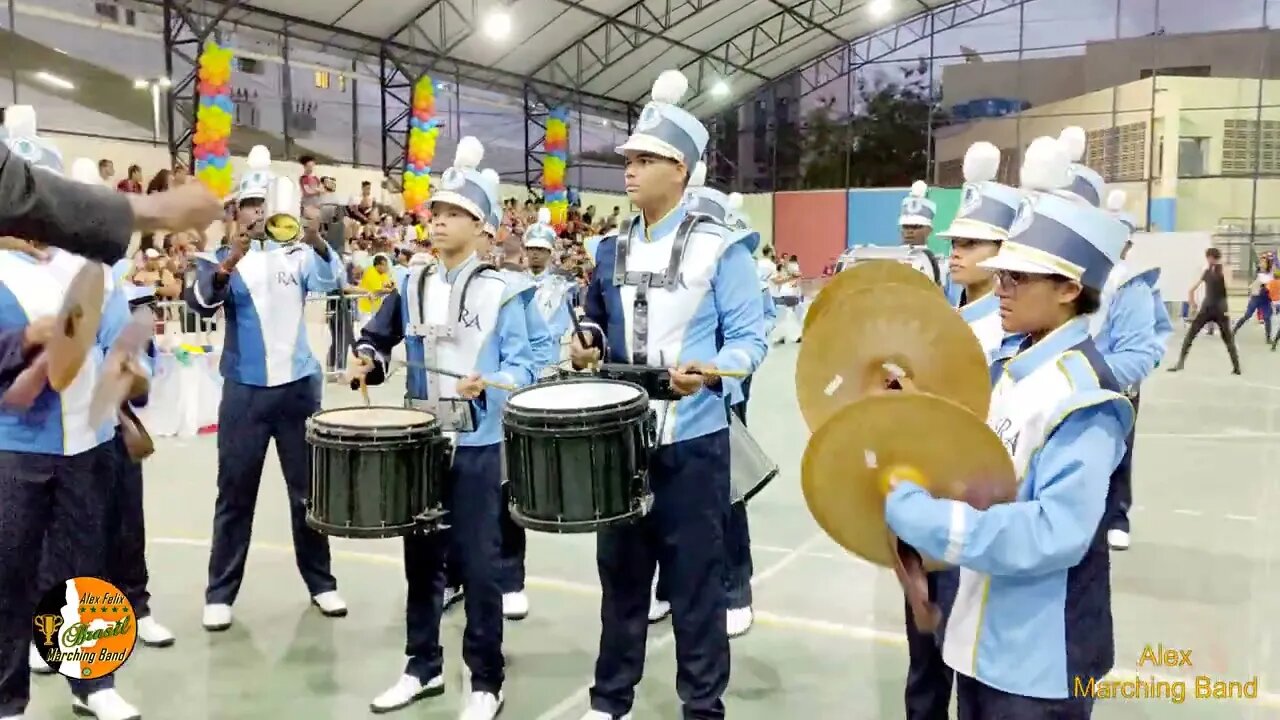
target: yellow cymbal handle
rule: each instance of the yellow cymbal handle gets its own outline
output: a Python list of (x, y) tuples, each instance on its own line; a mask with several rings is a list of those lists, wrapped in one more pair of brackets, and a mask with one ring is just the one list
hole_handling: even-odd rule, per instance
[(359, 390), (364, 404), (367, 408), (371, 405), (371, 401), (369, 395), (367, 381), (365, 376), (361, 374), (359, 381)]
[(925, 487), (926, 481), (924, 475), (914, 466), (899, 464), (887, 467), (880, 477), (881, 490), (887, 496), (897, 481), (908, 481), (921, 487)]

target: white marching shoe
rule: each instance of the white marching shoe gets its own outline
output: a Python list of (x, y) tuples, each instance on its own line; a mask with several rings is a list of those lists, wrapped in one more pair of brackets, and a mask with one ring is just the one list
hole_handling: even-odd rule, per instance
[(348, 607), (336, 590), (323, 592), (313, 596), (312, 602), (321, 612), (323, 616), (332, 618), (345, 617), (348, 613)]
[(530, 605), (528, 597), (524, 591), (510, 593), (505, 593), (502, 598), (503, 614), (504, 618), (508, 620), (517, 621), (525, 619), (529, 615)]
[(589, 710), (583, 717), (581, 720), (631, 720), (632, 716), (630, 712), (620, 718), (616, 718), (603, 712), (595, 710)]
[(1130, 546), (1130, 536), (1128, 532), (1120, 529), (1112, 529), (1107, 532), (1107, 540), (1108, 544), (1112, 550), (1127, 550)]
[(176, 639), (172, 632), (149, 615), (138, 619), (136, 627), (138, 639), (146, 646), (157, 648), (169, 647), (175, 643)]
[(205, 604), (202, 616), (202, 624), (205, 629), (210, 632), (218, 632), (223, 631), (231, 627), (233, 619), (231, 606), (226, 604)]
[(39, 652), (36, 646), (33, 644), (29, 646), (29, 665), (31, 672), (41, 675), (50, 675), (56, 672), (52, 667), (47, 664)]
[(96, 718), (98, 720), (141, 720), (141, 713), (121, 697), (115, 689), (106, 689), (90, 693), (83, 702), (78, 697), (73, 697), (72, 710), (77, 715)]
[(734, 638), (739, 637), (745, 634), (751, 629), (754, 619), (752, 608), (750, 606), (742, 608), (736, 608), (728, 610), (726, 616), (726, 623), (728, 638)]
[(498, 716), (504, 704), (504, 698), (501, 692), (496, 695), (489, 692), (475, 691), (470, 694), (463, 710), (459, 716), (459, 720), (492, 720)]
[(671, 612), (671, 606), (669, 602), (652, 599), (648, 615), (648, 621), (651, 623), (656, 623), (665, 619)]
[(443, 675), (438, 675), (424, 684), (416, 677), (406, 673), (401, 676), (394, 685), (375, 698), (371, 703), (370, 708), (373, 713), (379, 714), (386, 713), (401, 709), (410, 705), (421, 699), (438, 696), (444, 693), (445, 687)]

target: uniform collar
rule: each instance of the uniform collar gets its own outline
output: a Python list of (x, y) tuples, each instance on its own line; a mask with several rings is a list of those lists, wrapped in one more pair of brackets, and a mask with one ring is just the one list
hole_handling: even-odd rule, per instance
[(976, 300), (968, 303), (959, 308), (959, 312), (962, 318), (968, 323), (972, 323), (989, 315), (994, 312), (998, 312), (999, 306), (999, 301), (994, 292), (989, 292)]
[[(473, 252), (461, 263), (454, 268), (444, 272), (443, 278), (446, 283), (451, 284), (457, 279), (462, 272), (477, 262), (477, 255)], [(438, 261), (438, 268), (443, 270), (444, 266), (442, 262)]]
[(641, 240), (647, 242), (660, 240), (676, 230), (688, 212), (683, 203), (678, 203), (674, 208), (650, 227), (645, 226), (643, 212), (640, 215)]
[(1017, 351), (1009, 360), (1005, 367), (1007, 371), (1015, 381), (1020, 381), (1047, 363), (1090, 337), (1087, 316), (1077, 316), (1036, 343), (1027, 347), (1025, 338)]

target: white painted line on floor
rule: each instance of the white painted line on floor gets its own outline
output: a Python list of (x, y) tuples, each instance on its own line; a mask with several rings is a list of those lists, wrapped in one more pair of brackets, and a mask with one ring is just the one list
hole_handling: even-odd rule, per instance
[(1280, 438), (1280, 433), (1272, 432), (1259, 432), (1242, 429), (1229, 428), (1223, 432), (1213, 433), (1174, 433), (1152, 432), (1140, 432), (1136, 435), (1141, 438), (1188, 440), (1237, 440), (1270, 439)]
[[(755, 621), (767, 627), (861, 640), (883, 645), (902, 647), (907, 644), (903, 634), (867, 626), (858, 626), (823, 620), (791, 616), (757, 610), (754, 614)], [(599, 596), (599, 586), (560, 579), (531, 576), (525, 580), (530, 587), (554, 590), (580, 596)], [(377, 564), (402, 565), (402, 557), (395, 555), (334, 549), (331, 555)], [(590, 686), (580, 688), (551, 709), (539, 716), (539, 720), (555, 720), (576, 707), (585, 698)], [(1154, 679), (1158, 681), (1187, 681), (1186, 677), (1171, 676), (1133, 670), (1113, 669), (1106, 677), (1112, 680)], [(753, 578), (753, 585), (784, 568), (806, 549), (822, 539), (820, 533), (792, 551), (796, 555), (788, 555)], [(153, 537), (147, 541), (154, 544), (209, 548), (209, 538)], [(1267, 691), (1260, 680), (1256, 705), (1280, 709), (1280, 693)], [(250, 547), (292, 555), (292, 546), (280, 544), (255, 542)], [(674, 635), (669, 632), (649, 644), (645, 653), (664, 647), (674, 641)]]
[(1174, 509), (1172, 513), (1187, 516), (1198, 517), (1203, 515), (1203, 513), (1199, 511), (1186, 509)]
[[(756, 573), (750, 583), (756, 587), (791, 564), (824, 538), (825, 534), (820, 532), (811, 537), (777, 561), (760, 572)], [(538, 716), (537, 720), (557, 720), (589, 701), (589, 691), (592, 684), (586, 684), (568, 695), (555, 705)], [(660, 637), (649, 642), (645, 651), (646, 657), (652, 652), (666, 647), (675, 641), (674, 632), (669, 631)]]
[(1224, 517), (1230, 520), (1252, 522), (1258, 520), (1257, 516), (1249, 515), (1226, 514)]

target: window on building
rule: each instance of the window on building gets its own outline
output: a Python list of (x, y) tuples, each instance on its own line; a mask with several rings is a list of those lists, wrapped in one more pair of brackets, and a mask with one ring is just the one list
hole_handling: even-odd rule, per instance
[(347, 84), (347, 78), (343, 75), (338, 75), (338, 86), (339, 92), (345, 93)]
[(1107, 183), (1145, 180), (1147, 123), (1137, 122), (1109, 128), (1088, 131), (1084, 164), (1099, 173)]
[(323, 89), (329, 89), (331, 81), (330, 73), (326, 71), (316, 71), (314, 74), (314, 83), (316, 88)]
[(1206, 137), (1180, 137), (1178, 148), (1178, 177), (1183, 178), (1195, 178), (1204, 177), (1207, 173), (1210, 139)]
[(1280, 120), (1259, 120), (1226, 119), (1224, 123), (1221, 169), (1222, 175), (1251, 175), (1255, 173), (1266, 175), (1280, 174)]
[(1140, 71), (1140, 79), (1150, 78), (1154, 74), (1161, 76), (1192, 77), (1209, 77), (1211, 74), (1211, 66), (1182, 66), (1180, 67), (1167, 67), (1155, 69), (1146, 68)]

